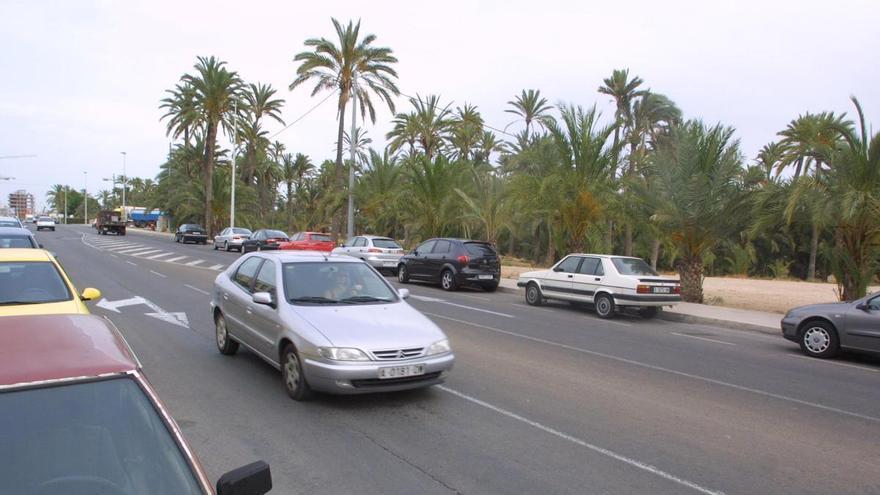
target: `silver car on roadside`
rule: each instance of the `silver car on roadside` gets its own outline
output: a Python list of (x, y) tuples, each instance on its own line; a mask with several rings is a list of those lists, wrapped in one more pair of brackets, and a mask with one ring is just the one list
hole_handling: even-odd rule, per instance
[(809, 305), (791, 309), (781, 321), (783, 337), (799, 344), (803, 352), (810, 356), (821, 358), (832, 357), (842, 350), (853, 350), (875, 352), (880, 352), (880, 291), (854, 301)]
[(216, 344), (221, 353), (231, 355), (244, 346), (281, 371), (283, 384), (289, 396), (297, 400), (307, 399), (313, 391), (342, 394), (351, 394), (410, 389), (442, 383), (454, 362), (454, 356), (447, 337), (439, 327), (405, 301), (410, 293), (405, 289), (397, 290), (365, 262), (351, 257), (308, 251), (269, 251), (246, 253), (215, 279), (211, 304), (215, 325)]
[(250, 237), (252, 233), (249, 229), (236, 227), (227, 227), (214, 237), (214, 250), (222, 249), (228, 252), (234, 249), (235, 250), (241, 252), (242, 250), (242, 243)]
[(397, 267), (400, 259), (405, 253), (403, 248), (393, 239), (386, 237), (366, 235), (351, 238), (341, 246), (333, 249), (332, 253), (346, 255), (361, 259), (365, 261), (381, 272), (385, 270), (396, 274)]

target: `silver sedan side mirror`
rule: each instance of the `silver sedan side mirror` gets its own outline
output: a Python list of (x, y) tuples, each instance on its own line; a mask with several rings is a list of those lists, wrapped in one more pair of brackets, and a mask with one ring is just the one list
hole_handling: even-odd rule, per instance
[(273, 299), (271, 294), (267, 292), (257, 292), (253, 294), (252, 299), (254, 303), (272, 306), (274, 305)]
[(408, 299), (410, 295), (410, 293), (409, 289), (405, 288), (400, 288), (402, 289), (398, 289), (398, 294), (401, 299)]

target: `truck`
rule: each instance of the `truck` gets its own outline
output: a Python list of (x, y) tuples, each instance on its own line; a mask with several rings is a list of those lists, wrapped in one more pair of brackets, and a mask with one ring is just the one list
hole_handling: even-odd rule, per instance
[(162, 214), (161, 210), (155, 209), (151, 211), (146, 210), (146, 208), (139, 207), (135, 207), (130, 209), (128, 217), (129, 221), (134, 223), (135, 227), (146, 228), (154, 228), (159, 219)]
[(121, 212), (114, 210), (102, 210), (97, 214), (95, 226), (98, 234), (105, 235), (111, 232), (117, 235), (126, 235), (126, 225), (123, 221)]

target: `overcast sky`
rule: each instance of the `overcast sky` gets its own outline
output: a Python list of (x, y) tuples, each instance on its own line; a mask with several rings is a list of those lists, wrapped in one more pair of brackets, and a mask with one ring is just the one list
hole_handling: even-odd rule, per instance
[[(101, 179), (122, 171), (122, 151), (126, 151), (128, 176), (155, 177), (170, 145), (157, 103), (185, 71), (190, 71), (198, 55), (216, 55), (248, 81), (270, 83), (286, 101), (283, 118), (290, 123), (322, 99), (309, 97), (311, 87), (287, 91), (296, 69), (292, 59), (308, 37), (334, 36), (330, 18), (362, 20), (362, 32), (378, 35), (376, 45), (391, 47), (398, 58), (399, 86), (406, 94), (440, 94), (444, 102), (477, 104), (488, 124), (502, 129), (513, 117), (505, 112), (506, 102), (525, 88), (539, 89), (553, 103), (597, 104), (608, 120), (614, 113), (608, 97), (595, 91), (614, 68), (626, 68), (646, 81), (644, 86), (673, 98), (687, 117), (734, 126), (749, 159), (796, 115), (808, 111), (852, 112), (849, 95), (858, 95), (870, 121), (880, 127), (880, 33), (876, 24), (880, 10), (877, 0), (692, 2), (644, 0), (623, 2), (525, 1), (359, 2), (121, 1), (1, 1), (0, 10), (0, 156), (37, 154), (34, 158), (0, 159), (0, 177), (15, 177), (15, 181), (0, 181), (0, 205), (12, 190), (23, 188), (34, 193), (40, 206), (50, 185), (61, 182), (82, 189), (87, 170), (89, 192), (109, 188)], [(277, 137), (290, 151), (307, 153), (316, 163), (334, 156), (335, 114), (332, 99)], [(376, 145), (383, 146), (391, 115), (385, 108), (366, 130)], [(401, 98), (399, 108), (409, 108)]]

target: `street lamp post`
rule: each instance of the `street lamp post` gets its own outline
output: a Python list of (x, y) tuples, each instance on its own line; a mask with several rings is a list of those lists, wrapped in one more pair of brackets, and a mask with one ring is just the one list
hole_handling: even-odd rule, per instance
[(84, 225), (88, 225), (88, 204), (87, 181), (87, 171), (83, 171), (84, 175)]
[(355, 83), (352, 84), (352, 121), (350, 137), (350, 150), (349, 183), (348, 197), (347, 234), (346, 243), (354, 236), (354, 205), (353, 192), (355, 180), (355, 173), (354, 169), (355, 165), (357, 139), (355, 135), (356, 127), (356, 118), (357, 96)]
[(68, 214), (67, 201), (69, 186), (65, 185), (64, 196), (64, 224), (66, 225), (68, 222)]
[(122, 212), (123, 224), (126, 224), (127, 220), (126, 201), (126, 183), (127, 179), (126, 172), (126, 158), (127, 154), (124, 150), (121, 153), (123, 157), (123, 172), (122, 183), (123, 187), (122, 194)]
[(231, 191), (230, 204), (230, 223), (229, 227), (231, 228), (235, 226), (235, 205), (236, 183), (236, 165), (237, 137), (237, 125), (238, 121), (237, 104), (237, 99), (234, 104), (234, 129), (232, 143)]

